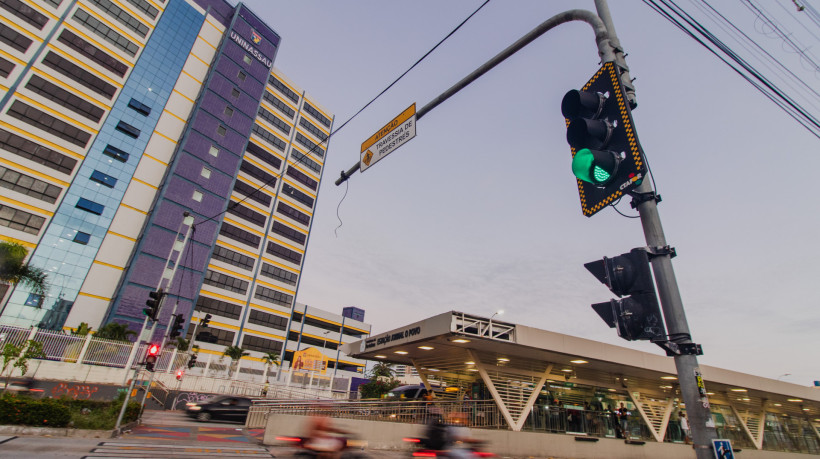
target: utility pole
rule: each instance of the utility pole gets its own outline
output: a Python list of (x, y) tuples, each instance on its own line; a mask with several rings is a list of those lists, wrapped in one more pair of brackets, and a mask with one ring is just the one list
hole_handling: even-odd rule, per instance
[[(653, 252), (651, 262), (670, 340), (666, 345), (667, 353), (673, 353), (678, 376), (679, 386), (685, 405), (697, 459), (710, 459), (714, 457), (711, 441), (717, 437), (714, 421), (711, 415), (710, 406), (698, 365), (697, 356), (701, 348), (692, 341), (681, 298), (671, 261), (674, 251), (667, 245), (657, 207), (658, 197), (653, 191), (649, 180), (645, 179), (633, 192), (632, 206), (638, 210), (648, 248)], [(636, 106), (634, 92), (613, 23), (606, 0), (595, 0), (597, 12), (607, 28), (610, 42), (615, 49), (616, 62), (622, 69), (622, 84), (631, 104)]]

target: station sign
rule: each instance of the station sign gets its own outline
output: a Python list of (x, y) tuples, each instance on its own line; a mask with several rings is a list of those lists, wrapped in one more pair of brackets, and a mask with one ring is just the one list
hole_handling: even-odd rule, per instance
[(416, 136), (416, 107), (414, 103), (400, 114), (384, 126), (361, 145), (360, 160), (360, 173), (364, 171), (411, 139)]

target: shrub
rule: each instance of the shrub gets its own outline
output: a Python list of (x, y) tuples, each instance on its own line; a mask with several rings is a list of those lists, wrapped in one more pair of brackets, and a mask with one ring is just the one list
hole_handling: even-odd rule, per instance
[(0, 398), (0, 424), (18, 424), (36, 426), (61, 427), (66, 427), (71, 419), (71, 415), (68, 407), (59, 401), (50, 399), (36, 400), (23, 397), (18, 397), (11, 395), (7, 395)]

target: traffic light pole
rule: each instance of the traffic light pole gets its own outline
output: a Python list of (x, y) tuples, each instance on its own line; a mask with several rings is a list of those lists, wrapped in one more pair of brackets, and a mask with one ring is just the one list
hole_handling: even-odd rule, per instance
[[(649, 180), (645, 179), (631, 194), (633, 198), (632, 205), (638, 210), (646, 242), (651, 254), (651, 262), (668, 333), (671, 341), (681, 394), (684, 400), (694, 448), (698, 459), (709, 459), (714, 457), (711, 440), (718, 438), (711, 414), (710, 406), (699, 370), (697, 358), (699, 347), (692, 341), (681, 298), (671, 261), (674, 251), (667, 245), (657, 207), (658, 198), (652, 189)], [(616, 62), (624, 71), (626, 67), (606, 0), (595, 0), (596, 8), (609, 33), (610, 41), (616, 49)], [(629, 99), (634, 104), (634, 87), (630, 98), (631, 83), (626, 72), (626, 78), (621, 79)]]

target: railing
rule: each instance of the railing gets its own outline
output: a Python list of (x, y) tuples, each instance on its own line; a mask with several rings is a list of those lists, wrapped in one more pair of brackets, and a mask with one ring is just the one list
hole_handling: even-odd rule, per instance
[(390, 422), (425, 424), (436, 418), (440, 418), (469, 427), (500, 429), (507, 429), (506, 424), (494, 401), (488, 400), (433, 402), (414, 401), (408, 402), (360, 401), (331, 402), (324, 400), (307, 401), (303, 400), (254, 400), (250, 410), (246, 426), (250, 428), (263, 428), (268, 415), (275, 414), (311, 415), (320, 414), (335, 418)]

